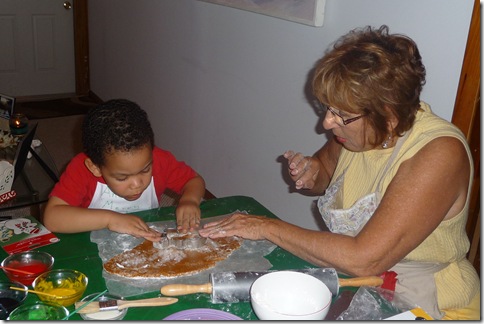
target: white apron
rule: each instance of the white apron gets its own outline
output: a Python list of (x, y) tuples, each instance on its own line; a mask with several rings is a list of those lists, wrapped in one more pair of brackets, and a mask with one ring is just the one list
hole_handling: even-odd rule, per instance
[(150, 184), (136, 201), (129, 201), (117, 195), (111, 191), (107, 185), (99, 182), (97, 184), (95, 192), (88, 208), (95, 209), (105, 209), (114, 211), (125, 214), (156, 208), (158, 208), (158, 201), (154, 185), (153, 179), (152, 177)]
[[(341, 174), (332, 185), (328, 187), (324, 195), (318, 198), (318, 208), (326, 225), (331, 232), (350, 236), (354, 237), (360, 232), (377, 208), (381, 200), (381, 184), (390, 167), (408, 136), (408, 131), (403, 137), (399, 138), (386, 166), (381, 178), (377, 186), (376, 192), (369, 194), (359, 199), (348, 209), (335, 209), (336, 195), (342, 185), (346, 171)], [(447, 266), (449, 264), (440, 264), (410, 261), (403, 260), (394, 266), (390, 271), (394, 271), (398, 274), (395, 291), (419, 306), (435, 319), (441, 319), (444, 314), (439, 310), (437, 300), (437, 292), (435, 283), (434, 274)]]

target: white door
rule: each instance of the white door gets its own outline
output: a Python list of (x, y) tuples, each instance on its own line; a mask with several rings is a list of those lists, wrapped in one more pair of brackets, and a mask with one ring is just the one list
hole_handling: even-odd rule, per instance
[(75, 77), (73, 9), (65, 9), (63, 0), (0, 0), (0, 94), (16, 97), (41, 96), (48, 95), (71, 94), (75, 93)]

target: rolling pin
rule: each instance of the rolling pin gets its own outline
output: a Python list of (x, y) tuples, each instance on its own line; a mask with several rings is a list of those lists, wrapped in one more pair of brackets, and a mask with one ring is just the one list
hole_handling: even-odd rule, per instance
[[(222, 272), (209, 274), (211, 282), (199, 285), (179, 284), (171, 284), (161, 287), (160, 292), (166, 296), (177, 296), (198, 293), (204, 293), (211, 294), (211, 299), (213, 304), (240, 302), (250, 300), (250, 288), (253, 282), (259, 277), (272, 271), (251, 271), (247, 272)], [(325, 283), (334, 296), (338, 294), (340, 287), (379, 286), (383, 283), (383, 279), (377, 276), (347, 278), (349, 279), (339, 278), (337, 272), (334, 268), (310, 268), (308, 269), (288, 270), (305, 273), (313, 276)]]

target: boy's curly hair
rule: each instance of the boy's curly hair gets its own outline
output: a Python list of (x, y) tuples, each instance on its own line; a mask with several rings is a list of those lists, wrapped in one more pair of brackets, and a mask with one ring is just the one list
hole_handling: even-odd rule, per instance
[(110, 153), (117, 151), (127, 152), (133, 150), (139, 149), (145, 146), (154, 147), (154, 134), (152, 129), (146, 112), (135, 103), (125, 99), (112, 99), (93, 108), (87, 113), (82, 126), (82, 142), (84, 151), (94, 164), (102, 167), (105, 163), (105, 156)]

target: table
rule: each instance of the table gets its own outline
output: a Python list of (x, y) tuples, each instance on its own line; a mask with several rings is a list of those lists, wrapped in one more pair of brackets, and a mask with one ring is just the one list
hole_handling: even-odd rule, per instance
[[(23, 170), (15, 180), (11, 189), (16, 191), (17, 196), (1, 204), (0, 205), (0, 214), (2, 219), (11, 218), (15, 211), (20, 208), (31, 207), (30, 211), (33, 217), (39, 218), (40, 214), (40, 205), (48, 200), (48, 196), (53, 187), (58, 180), (59, 174), (54, 161), (44, 144), (29, 150), (33, 157), (26, 160)], [(8, 150), (12, 150), (15, 155), (15, 149), (2, 149), (2, 154), (6, 155), (11, 154)]]
[[(69, 268), (78, 270), (87, 275), (89, 279), (88, 286), (83, 296), (98, 292), (104, 291), (106, 287), (102, 274), (102, 262), (98, 254), (97, 244), (90, 242), (90, 232), (72, 234), (55, 234), (60, 238), (60, 242), (37, 249), (51, 253), (55, 257), (54, 269)], [(172, 314), (183, 310), (197, 308), (211, 308), (229, 312), (245, 320), (257, 320), (249, 302), (245, 302), (226, 304), (211, 304), (210, 295), (201, 293), (177, 297), (179, 302), (167, 306), (130, 308), (123, 320), (160, 320)], [(239, 210), (245, 210), (250, 213), (274, 218), (278, 218), (253, 198), (244, 196), (233, 196), (203, 201), (201, 205), (202, 218), (227, 214)], [(281, 270), (304, 268), (313, 268), (316, 267), (284, 250), (278, 247), (265, 257), (273, 264), (272, 269)], [(175, 220), (175, 206), (137, 213), (141, 217), (148, 222), (170, 220)], [(156, 297), (160, 295), (159, 290), (141, 295), (128, 299), (136, 299)], [(27, 298), (26, 303), (38, 300), (37, 294), (29, 294)], [(83, 320), (78, 313), (71, 315), (70, 320)], [(340, 295), (345, 291), (355, 291), (355, 288), (340, 288)], [(0, 271), (1, 280), (8, 280), (4, 273)], [(1, 249), (0, 255), (2, 259), (8, 255)], [(67, 307), (71, 313), (74, 309), (74, 305)]]

